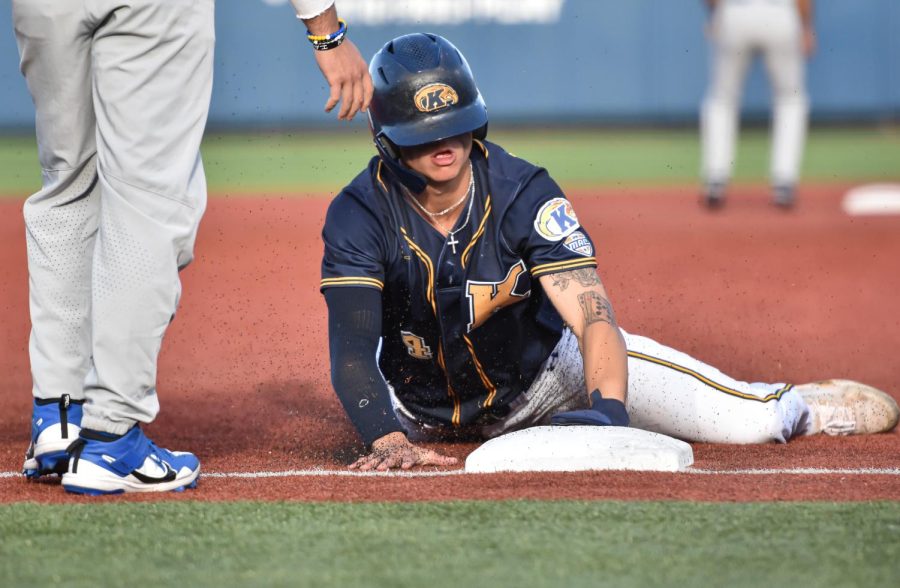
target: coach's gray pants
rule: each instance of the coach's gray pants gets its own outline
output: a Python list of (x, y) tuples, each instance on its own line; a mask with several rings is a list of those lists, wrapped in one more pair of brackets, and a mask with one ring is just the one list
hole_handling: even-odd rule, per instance
[(44, 187), (28, 199), (24, 208), (30, 281), (31, 338), (30, 351), (34, 395), (40, 399), (69, 394), (75, 399), (85, 398), (83, 426), (122, 434), (136, 422), (151, 422), (157, 413), (156, 364), (163, 336), (177, 306), (181, 288), (178, 271), (191, 261), (197, 227), (206, 205), (206, 189), (199, 147), (208, 112), (212, 79), (214, 31), (214, 0), (13, 0), (13, 16), (23, 72), (36, 107), (36, 129)]

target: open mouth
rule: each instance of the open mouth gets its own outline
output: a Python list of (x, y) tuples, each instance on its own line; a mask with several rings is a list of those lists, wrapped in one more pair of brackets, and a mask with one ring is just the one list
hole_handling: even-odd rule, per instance
[(455, 161), (456, 157), (453, 151), (449, 149), (443, 149), (438, 151), (432, 155), (432, 160), (436, 165), (441, 166), (447, 166), (453, 164)]

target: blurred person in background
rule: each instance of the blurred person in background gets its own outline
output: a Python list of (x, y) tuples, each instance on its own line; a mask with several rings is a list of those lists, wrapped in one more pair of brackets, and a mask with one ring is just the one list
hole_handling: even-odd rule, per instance
[(724, 205), (726, 188), (731, 176), (738, 130), (741, 95), (748, 67), (755, 56), (761, 53), (764, 59), (772, 91), (772, 137), (770, 173), (774, 204), (788, 210), (795, 204), (796, 190), (806, 133), (809, 106), (805, 86), (805, 61), (815, 50), (816, 41), (812, 22), (813, 0), (706, 0), (710, 10), (707, 32), (712, 46), (710, 85), (701, 112), (703, 203), (713, 210)]
[[(29, 350), (33, 383), (32, 435), (23, 470), (29, 479), (52, 473), (60, 474), (66, 491), (89, 494), (178, 490), (195, 486), (201, 463), (192, 453), (161, 449), (145, 436), (139, 425), (153, 421), (159, 410), (156, 387), (157, 359), (165, 332), (176, 311), (182, 289), (178, 272), (191, 262), (198, 225), (206, 206), (206, 183), (199, 149), (210, 105), (213, 72), (214, 8), (213, 0), (13, 0), (12, 9), (21, 67), (35, 105), (37, 137), (43, 187), (24, 204), (30, 286), (31, 333)], [(337, 118), (348, 119), (367, 107), (373, 89), (365, 61), (346, 36), (346, 23), (338, 19), (332, 0), (292, 0), (298, 18), (303, 21), (317, 62), (331, 89), (326, 111), (341, 103)]]

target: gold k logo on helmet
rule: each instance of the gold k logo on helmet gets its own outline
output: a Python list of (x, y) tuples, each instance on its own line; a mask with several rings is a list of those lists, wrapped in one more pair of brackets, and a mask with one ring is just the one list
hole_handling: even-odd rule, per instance
[(434, 83), (423, 87), (417, 91), (414, 97), (414, 102), (417, 109), (422, 112), (432, 112), (437, 111), (457, 103), (459, 100), (457, 92), (451, 87), (442, 83)]

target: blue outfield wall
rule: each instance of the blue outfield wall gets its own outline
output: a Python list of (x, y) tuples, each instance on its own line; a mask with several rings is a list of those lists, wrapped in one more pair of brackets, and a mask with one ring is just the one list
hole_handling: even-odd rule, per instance
[[(367, 58), (393, 36), (418, 31), (432, 31), (450, 38), (468, 57), (494, 120), (671, 122), (695, 121), (707, 80), (708, 47), (702, 31), (706, 19), (703, 0), (338, 0), (338, 8), (351, 24), (351, 37)], [(331, 119), (321, 111), (328, 93), (318, 72), (301, 23), (293, 18), (288, 0), (218, 0), (216, 13), (217, 45), (215, 81), (210, 123), (217, 128), (322, 124)], [(896, 120), (900, 115), (900, 0), (819, 0), (815, 10), (820, 49), (810, 63), (808, 77), (814, 119)], [(11, 0), (0, 0), (0, 128), (19, 128), (33, 125), (32, 107), (21, 75), (11, 20)], [(745, 93), (744, 112), (760, 115), (768, 108), (768, 86), (760, 63), (751, 72)]]

